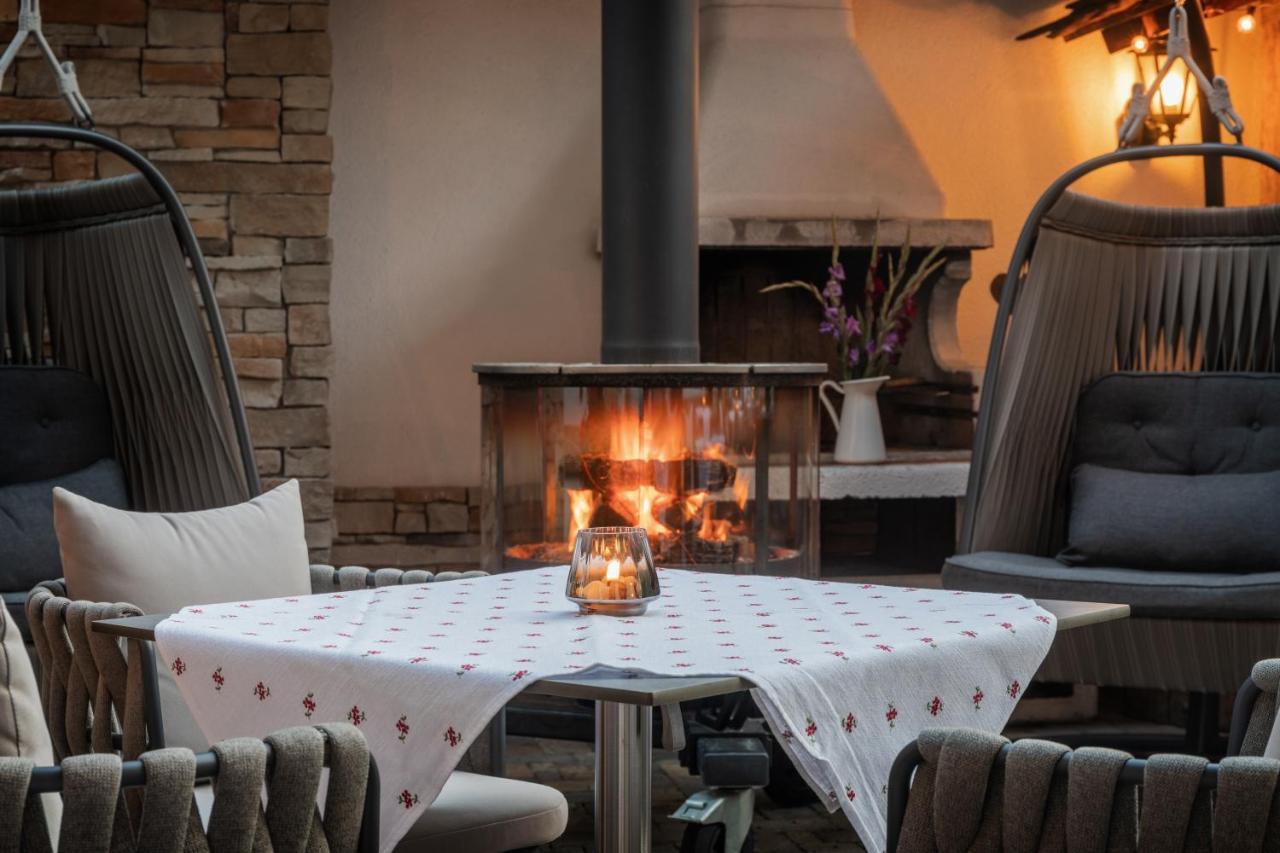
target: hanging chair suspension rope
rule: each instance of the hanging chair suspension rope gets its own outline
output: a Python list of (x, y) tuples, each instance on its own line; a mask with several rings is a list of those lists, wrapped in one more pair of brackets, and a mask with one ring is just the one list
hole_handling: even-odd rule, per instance
[(1194, 77), (1200, 90), (1204, 94), (1210, 110), (1219, 123), (1241, 143), (1244, 130), (1243, 121), (1233, 106), (1226, 80), (1221, 75), (1210, 81), (1193, 57), (1188, 32), (1188, 22), (1183, 0), (1178, 0), (1170, 11), (1166, 58), (1151, 84), (1144, 90), (1140, 82), (1135, 83), (1118, 134), (1120, 147), (1128, 147), (1138, 141), (1145, 118), (1149, 113), (1153, 98), (1176, 61), (1182, 61)]
[(8, 71), (18, 53), (29, 37), (33, 38), (54, 74), (60, 94), (70, 107), (77, 124), (88, 127), (93, 127), (92, 110), (80, 91), (73, 63), (69, 61), (59, 62), (43, 33), (39, 0), (20, 0), (17, 32), (0, 58), (0, 82)]

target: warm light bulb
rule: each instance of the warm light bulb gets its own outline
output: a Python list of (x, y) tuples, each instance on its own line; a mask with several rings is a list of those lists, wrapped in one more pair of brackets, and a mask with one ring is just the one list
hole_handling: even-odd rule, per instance
[(1131, 47), (1134, 52), (1139, 53), (1144, 53), (1149, 49), (1150, 45), (1149, 39), (1144, 35), (1139, 34), (1134, 37), (1131, 42)]
[(1160, 84), (1161, 99), (1166, 108), (1172, 108), (1180, 106), (1183, 98), (1185, 82), (1179, 74), (1170, 73), (1165, 76)]
[(1237, 19), (1237, 28), (1240, 33), (1246, 34), (1251, 33), (1256, 29), (1257, 21), (1253, 11), (1253, 7), (1251, 7)]

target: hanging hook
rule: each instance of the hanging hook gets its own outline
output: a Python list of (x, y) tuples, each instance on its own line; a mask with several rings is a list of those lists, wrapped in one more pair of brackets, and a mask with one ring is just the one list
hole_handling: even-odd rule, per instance
[(1137, 141), (1152, 100), (1156, 92), (1176, 61), (1182, 61), (1194, 78), (1211, 112), (1223, 127), (1240, 141), (1244, 131), (1244, 123), (1232, 104), (1226, 79), (1219, 75), (1210, 81), (1196, 62), (1191, 51), (1185, 0), (1177, 0), (1170, 12), (1166, 54), (1166, 58), (1150, 85), (1142, 92), (1142, 83), (1136, 83), (1118, 133), (1120, 147), (1127, 147)]
[(69, 61), (60, 62), (43, 34), (39, 0), (20, 0), (17, 32), (0, 58), (0, 84), (28, 37), (34, 38), (37, 46), (54, 73), (59, 93), (71, 109), (75, 124), (85, 127), (93, 127), (92, 110), (80, 91), (73, 63)]

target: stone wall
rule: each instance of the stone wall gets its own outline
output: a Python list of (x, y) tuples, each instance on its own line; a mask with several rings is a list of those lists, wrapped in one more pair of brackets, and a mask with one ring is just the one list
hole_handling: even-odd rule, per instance
[[(326, 557), (333, 537), (333, 487), (330, 473), (329, 382), (332, 366), (329, 312), (331, 241), (328, 236), (332, 149), (329, 124), (331, 54), (327, 2), (179, 0), (43, 0), (45, 31), (60, 58), (71, 59), (100, 129), (143, 151), (159, 166), (179, 192), (204, 249), (244, 395), (259, 468), (267, 488), (290, 476), (299, 479), (305, 504), (308, 540), (317, 558)], [(52, 146), (35, 149), (0, 149), (0, 183), (59, 181), (109, 176), (128, 170), (115, 157), (86, 149)], [(70, 121), (47, 64), (28, 46), (0, 89), (0, 120)], [(17, 0), (0, 1), (0, 33), (7, 43), (15, 28)]]
[(479, 564), (479, 513), (480, 491), (479, 487), (338, 487), (336, 491), (335, 518), (338, 533), (333, 545), (333, 561), (339, 565), (361, 565), (369, 567), (430, 568), (477, 568)]

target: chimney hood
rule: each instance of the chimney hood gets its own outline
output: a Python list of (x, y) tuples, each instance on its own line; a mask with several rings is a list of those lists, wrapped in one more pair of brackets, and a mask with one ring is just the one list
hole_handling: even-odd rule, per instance
[(943, 216), (944, 198), (921, 155), (861, 53), (855, 38), (853, 0), (700, 0), (700, 212), (703, 217), (842, 218), (894, 217), (931, 218)]

